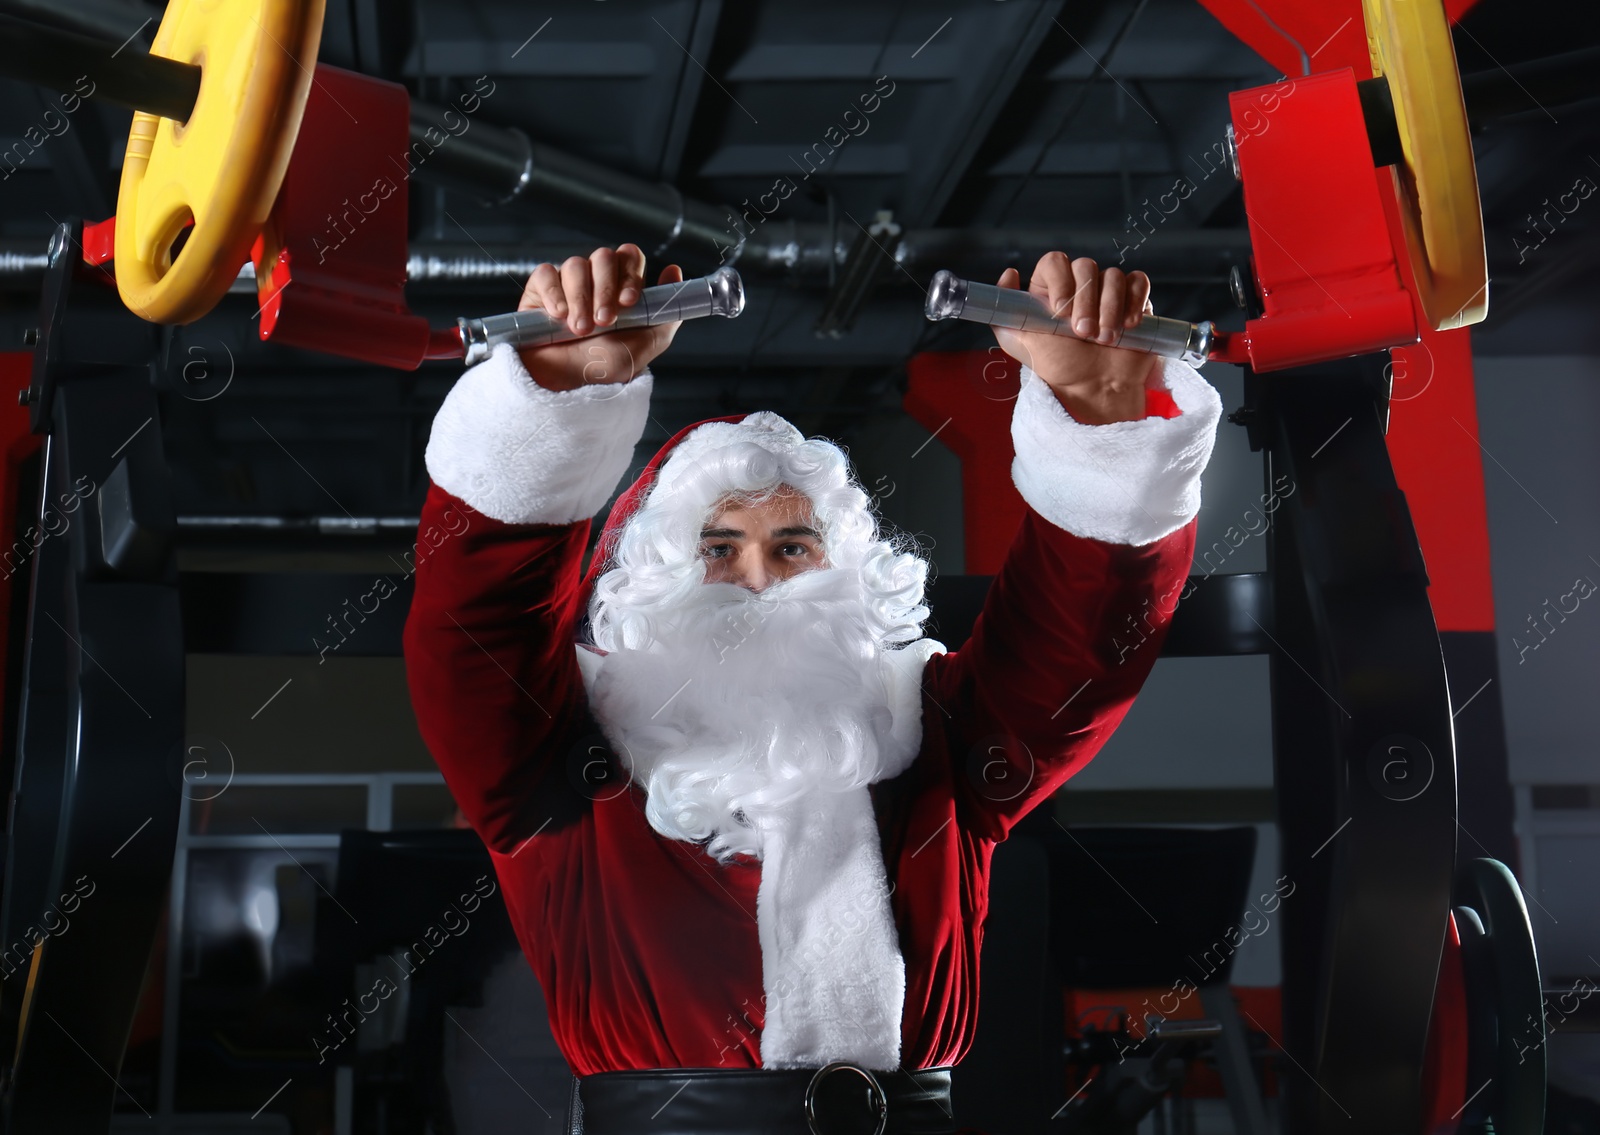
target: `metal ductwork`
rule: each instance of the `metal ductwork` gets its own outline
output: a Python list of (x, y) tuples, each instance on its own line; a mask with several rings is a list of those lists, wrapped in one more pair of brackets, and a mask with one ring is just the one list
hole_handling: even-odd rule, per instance
[[(652, 256), (732, 264), (744, 272), (825, 276), (843, 263), (862, 232), (854, 223), (768, 221), (758, 206), (719, 206), (688, 198), (673, 186), (636, 177), (529, 139), (522, 131), (475, 122), (461, 131), (459, 113), (413, 102), (412, 146), (427, 146), (427, 160), (414, 168), (417, 178), (501, 204), (524, 203), (540, 207), (554, 220), (606, 239), (631, 239)], [(975, 271), (1014, 265), (1025, 268), (1047, 251), (1060, 249), (1117, 264), (1129, 248), (1137, 250), (1140, 266), (1156, 265), (1167, 255), (1214, 251), (1221, 257), (1241, 259), (1249, 254), (1246, 229), (1212, 230), (1173, 227), (1169, 230), (1020, 230), (992, 228), (911, 229), (883, 245), (901, 265), (915, 272), (948, 268)], [(522, 265), (464, 266), (484, 256), (467, 253), (460, 269), (443, 264), (420, 271), (414, 255), (411, 280), (516, 274)], [(458, 134), (437, 145), (440, 134), (448, 135), (446, 114), (455, 114)], [(525, 267), (573, 254), (571, 249), (532, 259)]]
[[(1112, 264), (1138, 234), (1108, 230), (939, 228), (908, 231), (883, 246), (904, 269), (919, 277), (944, 268), (975, 275), (987, 272), (996, 275), (1008, 265), (1026, 269), (1046, 252), (1059, 249)], [(413, 285), (438, 288), (525, 279), (539, 263), (559, 261), (585, 250), (551, 243), (485, 244), (426, 242), (413, 245), (408, 260), (408, 281)], [(820, 223), (775, 223), (763, 243), (748, 242), (736, 266), (751, 277), (781, 275), (824, 286), (828, 279), (830, 260), (835, 268), (843, 264), (851, 245), (850, 232)], [(1130, 263), (1172, 282), (1226, 283), (1224, 264), (1243, 260), (1249, 249), (1246, 230), (1176, 229), (1159, 233), (1138, 249)], [(42, 278), (46, 263), (43, 237), (37, 243), (13, 238), (0, 244), (0, 290), (33, 288)], [(1196, 252), (1213, 254), (1220, 264), (1215, 280), (1190, 280)], [(253, 271), (246, 264), (238, 291), (254, 294)], [(1178, 278), (1162, 270), (1167, 265), (1181, 270)], [(676, 248), (661, 254), (670, 259)]]

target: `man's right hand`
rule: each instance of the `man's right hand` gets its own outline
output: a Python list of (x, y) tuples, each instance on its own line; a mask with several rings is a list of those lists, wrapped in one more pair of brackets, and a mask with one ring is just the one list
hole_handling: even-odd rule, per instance
[[(588, 258), (573, 256), (559, 266), (541, 263), (528, 280), (517, 310), (543, 310), (564, 321), (575, 335), (592, 337), (520, 350), (519, 354), (532, 379), (549, 390), (566, 391), (588, 384), (625, 383), (640, 373), (671, 344), (681, 321), (625, 331), (595, 334), (615, 322), (621, 309), (636, 305), (643, 293), (645, 255), (637, 245), (627, 243), (613, 249), (599, 248)], [(676, 283), (684, 279), (678, 265), (668, 265), (660, 274), (659, 283)]]

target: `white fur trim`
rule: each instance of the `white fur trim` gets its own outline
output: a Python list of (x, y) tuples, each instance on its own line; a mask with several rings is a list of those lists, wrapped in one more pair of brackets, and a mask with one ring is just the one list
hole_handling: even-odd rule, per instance
[(426, 454), (426, 467), (434, 483), (479, 511), (501, 522), (563, 524), (592, 517), (609, 499), (629, 465), (646, 423), (653, 378), (648, 369), (624, 384), (588, 384), (570, 391), (552, 392), (532, 380), (513, 347), (500, 344), (486, 361), (466, 371), (451, 389), (434, 420)]
[[(899, 1067), (906, 972), (894, 924), (880, 839), (869, 792), (862, 788), (842, 793), (815, 793), (795, 803), (765, 839), (757, 902), (758, 938), (761, 946), (766, 1017), (760, 1043), (761, 1064), (768, 1068), (806, 1068), (844, 1060), (885, 1072)], [(892, 722), (880, 780), (893, 778), (912, 764), (922, 745), (922, 677), (929, 657), (946, 651), (942, 643), (924, 638), (882, 655), (884, 688)], [(578, 667), (591, 702), (605, 655), (578, 643)]]
[(869, 793), (863, 788), (840, 793), (815, 792), (795, 802), (765, 835), (757, 902), (758, 937), (762, 948), (765, 1021), (760, 1042), (761, 1062), (765, 1068), (807, 1068), (844, 1060), (885, 1072), (899, 1067), (906, 973), (892, 914), (880, 840)]
[(1165, 358), (1152, 375), (1173, 397), (1181, 416), (1096, 425), (1081, 424), (1069, 416), (1050, 387), (1028, 367), (1022, 367), (1022, 387), (1013, 413), (1012, 434), (1015, 450), (1011, 477), (1027, 504), (1058, 527), (1079, 536), (1111, 543), (1136, 546), (1149, 544), (1184, 526), (1197, 515), (1201, 502), (1201, 474), (1210, 458), (1222, 409), (1216, 390), (1191, 366)]
[(888, 704), (892, 713), (891, 739), (895, 749), (885, 755), (884, 768), (880, 780), (892, 779), (911, 765), (920, 750), (922, 737), (922, 707), (923, 677), (927, 662), (933, 655), (947, 653), (946, 645), (930, 638), (922, 638), (883, 654)]

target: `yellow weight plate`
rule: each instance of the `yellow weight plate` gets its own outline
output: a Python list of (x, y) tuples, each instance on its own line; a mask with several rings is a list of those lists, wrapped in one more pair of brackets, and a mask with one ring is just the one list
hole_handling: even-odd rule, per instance
[[(187, 122), (179, 123), (141, 112), (135, 114), (120, 182), (115, 240), (115, 268), (120, 296), (131, 311), (152, 322), (189, 323), (209, 312), (233, 283), (276, 198), (291, 154), (309, 92), (322, 27), (325, 0), (170, 0), (151, 52), (203, 68), (197, 103)], [(190, 219), (194, 224), (175, 259), (171, 251)]]
[(1488, 282), (1482, 216), (1468, 122), (1448, 22), (1441, 0), (1362, 0), (1373, 72), (1388, 78), (1405, 162), (1392, 168), (1407, 245), (1424, 312), (1434, 329), (1443, 330), (1483, 321), (1488, 309)]

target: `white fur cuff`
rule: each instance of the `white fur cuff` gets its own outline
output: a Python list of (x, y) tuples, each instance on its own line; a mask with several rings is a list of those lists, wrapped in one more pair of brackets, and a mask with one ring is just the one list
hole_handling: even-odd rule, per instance
[(1058, 527), (1079, 536), (1109, 543), (1137, 546), (1151, 543), (1184, 526), (1197, 515), (1201, 501), (1200, 476), (1210, 458), (1221, 413), (1221, 400), (1215, 389), (1193, 368), (1177, 360), (1164, 360), (1154, 373), (1182, 413), (1178, 416), (1089, 426), (1076, 421), (1064, 410), (1052, 389), (1028, 367), (1022, 367), (1022, 387), (1013, 412), (1012, 431), (1014, 446), (1013, 481), (1027, 504)]
[(426, 454), (426, 465), (433, 483), (489, 517), (507, 523), (563, 524), (592, 517), (609, 499), (629, 465), (646, 422), (653, 378), (648, 369), (624, 384), (588, 384), (570, 391), (552, 392), (533, 381), (513, 347), (500, 344), (488, 360), (465, 372), (448, 394), (434, 420)]

